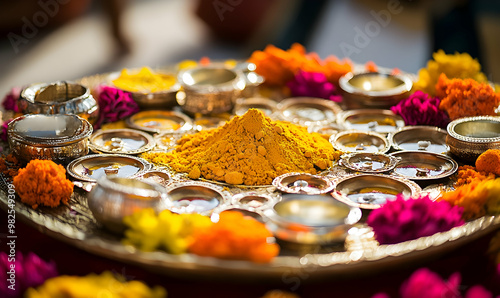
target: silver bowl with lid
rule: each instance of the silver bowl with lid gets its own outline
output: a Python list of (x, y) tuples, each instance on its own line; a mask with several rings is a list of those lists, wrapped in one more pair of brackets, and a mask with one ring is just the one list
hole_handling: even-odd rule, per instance
[(403, 99), (408, 97), (413, 85), (411, 78), (403, 74), (392, 74), (388, 72), (369, 72), (355, 73), (351, 72), (342, 76), (339, 80), (339, 85), (346, 104), (349, 108), (388, 108), (396, 104)]
[(18, 117), (9, 123), (8, 128), (8, 140), (11, 151), (18, 159), (27, 162), (33, 159), (48, 159), (58, 163), (65, 164), (76, 158), (86, 155), (89, 151), (88, 143), (88, 139), (93, 130), (91, 125), (87, 120), (83, 119), (76, 115), (59, 115), (32, 114)]
[(228, 68), (223, 65), (213, 64), (207, 66), (201, 66), (187, 69), (179, 72), (178, 79), (183, 90), (183, 97), (179, 93), (178, 101), (184, 111), (191, 113), (212, 114), (227, 112), (232, 110), (235, 102), (245, 87), (245, 79), (241, 71)]
[(58, 81), (53, 83), (34, 84), (22, 90), (18, 104), (21, 111), (25, 114), (75, 114), (87, 120), (91, 123), (97, 120), (98, 112), (98, 104), (90, 92), (89, 88), (77, 83), (62, 81)]
[(97, 221), (111, 231), (119, 233), (124, 231), (126, 227), (123, 222), (123, 218), (146, 208), (151, 208), (157, 212), (167, 209), (169, 204), (165, 189), (159, 185), (129, 178), (117, 177), (109, 177), (103, 176), (98, 180), (97, 184), (87, 196), (89, 208)]
[(345, 204), (335, 200), (328, 195), (311, 195), (287, 194), (283, 196), (283, 200), (275, 204), (273, 208), (264, 211), (264, 215), (270, 219), (267, 223), (268, 228), (272, 231), (276, 238), (290, 242), (308, 245), (320, 245), (340, 242), (344, 241), (350, 228), (361, 219), (362, 214), (360, 209), (351, 207)]
[(344, 111), (338, 115), (338, 123), (347, 129), (351, 129), (375, 132), (383, 134), (387, 134), (405, 126), (404, 120), (398, 115), (389, 110), (377, 109), (358, 109), (354, 110)]
[(449, 148), (446, 142), (447, 133), (445, 130), (432, 126), (405, 126), (389, 134), (388, 137), (390, 143), (395, 150), (408, 151), (414, 151), (416, 150), (444, 154), (448, 152)]
[(446, 143), (449, 147), (452, 154), (460, 159), (464, 161), (473, 163), (477, 158), (480, 155), (488, 149), (500, 149), (500, 117), (490, 116), (478, 116), (476, 117), (472, 117), (460, 118), (449, 123), (447, 127), (448, 135), (446, 139)]
[(324, 125), (335, 122), (337, 118), (337, 116), (342, 110), (338, 104), (330, 100), (320, 98), (308, 97), (293, 97), (282, 100), (278, 105), (278, 109), (283, 119), (287, 121), (306, 126), (313, 125)]

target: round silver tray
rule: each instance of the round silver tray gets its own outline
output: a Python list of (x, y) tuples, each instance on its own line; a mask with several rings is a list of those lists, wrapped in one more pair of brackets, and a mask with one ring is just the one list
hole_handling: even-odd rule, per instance
[[(35, 210), (19, 201), (15, 203), (16, 218), (28, 223), (49, 236), (91, 253), (111, 259), (144, 267), (148, 270), (167, 275), (189, 279), (203, 278), (207, 279), (242, 280), (249, 277), (253, 281), (282, 282), (287, 278), (307, 275), (307, 282), (326, 278), (343, 277), (353, 274), (375, 273), (413, 264), (421, 264), (426, 260), (430, 261), (484, 236), (500, 228), (500, 216), (485, 216), (448, 231), (425, 237), (392, 245), (374, 245), (372, 239), (367, 240), (363, 235), (356, 237), (348, 237), (345, 247), (341, 245), (321, 248), (306, 248), (301, 251), (286, 249), (269, 264), (260, 264), (244, 261), (224, 260), (190, 254), (174, 255), (162, 251), (150, 252), (142, 252), (130, 246), (121, 245), (120, 237), (107, 231), (98, 225), (87, 204), (86, 191), (76, 187), (69, 204), (54, 208), (41, 207)], [(0, 208), (7, 210), (8, 184), (0, 174)], [(108, 74), (84, 78), (79, 82), (91, 86), (95, 86), (106, 81)], [(252, 193), (276, 196), (275, 186), (262, 186), (251, 188)], [(226, 186), (226, 190), (233, 195), (240, 193), (249, 193), (249, 188)], [(328, 176), (338, 176), (347, 174), (340, 166), (336, 165), (327, 172)], [(231, 201), (223, 207), (238, 209), (239, 205)], [(181, 182), (188, 180), (181, 175), (176, 175), (172, 180)], [(365, 230), (366, 225), (360, 224), (358, 230)]]

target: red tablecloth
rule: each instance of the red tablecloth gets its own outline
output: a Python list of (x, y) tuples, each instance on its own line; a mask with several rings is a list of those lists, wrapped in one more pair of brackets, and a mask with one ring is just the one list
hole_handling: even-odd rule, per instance
[[(60, 274), (75, 275), (85, 275), (93, 272), (98, 273), (107, 270), (123, 274), (130, 279), (145, 281), (148, 285), (161, 285), (166, 289), (170, 298), (183, 297), (262, 297), (268, 290), (279, 289), (294, 292), (302, 297), (370, 297), (379, 292), (386, 292), (397, 298), (400, 284), (409, 277), (413, 271), (421, 267), (427, 267), (440, 274), (444, 278), (448, 278), (454, 271), (460, 271), (462, 276), (461, 289), (465, 289), (472, 285), (488, 282), (485, 286), (496, 294), (500, 292), (500, 283), (492, 284), (491, 277), (495, 271), (495, 267), (491, 257), (486, 253), (490, 240), (494, 233), (489, 234), (438, 259), (411, 266), (403, 266), (397, 270), (383, 271), (378, 274), (364, 275), (360, 277), (336, 278), (319, 282), (312, 282), (308, 279), (307, 272), (303, 272), (299, 275), (286, 277), (283, 282), (273, 283), (253, 283), (248, 281), (234, 282), (182, 279), (153, 273), (143, 268), (110, 260), (84, 251), (46, 236), (27, 224), (17, 221), (16, 226), (17, 237), (16, 248), (23, 253), (31, 251), (35, 253), (45, 260), (55, 260)], [(0, 235), (6, 235), (6, 229), (7, 217), (5, 211), (0, 211), (1, 227)], [(2, 251), (7, 251), (5, 236), (1, 240)]]

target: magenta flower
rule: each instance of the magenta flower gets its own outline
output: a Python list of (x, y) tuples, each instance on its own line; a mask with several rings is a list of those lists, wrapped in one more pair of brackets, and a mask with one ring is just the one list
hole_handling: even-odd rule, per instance
[(3, 122), (2, 127), (1, 125), (0, 138), (1, 140), (6, 142), (8, 139), (8, 124), (14, 119), (10, 119)]
[(402, 298), (419, 298), (423, 297), (430, 298), (448, 298), (461, 297), (461, 295), (458, 288), (461, 280), (460, 273), (457, 272), (451, 275), (448, 281), (443, 280), (439, 275), (426, 268), (421, 268), (414, 272), (407, 281), (403, 283), (400, 289), (400, 294)]
[(468, 289), (464, 297), (467, 298), (493, 298), (493, 294), (482, 286), (480, 285), (475, 285)]
[(381, 244), (393, 244), (435, 234), (436, 233), (446, 231), (454, 227), (464, 224), (462, 217), (463, 208), (458, 206), (451, 206), (448, 202), (444, 201), (435, 202), (430, 199), (428, 195), (412, 199), (406, 199), (400, 193), (394, 201), (389, 201), (380, 208), (372, 211), (367, 220), (367, 224), (372, 227), (377, 241)]
[(48, 279), (58, 275), (54, 261), (48, 263), (39, 258), (38, 256), (31, 252), (26, 256), (19, 252), (16, 252), (15, 257), (10, 256), (3, 252), (0, 252), (0, 297), (21, 297), (26, 289), (30, 287), (36, 287), (44, 283)]
[(18, 104), (18, 100), (22, 89), (18, 87), (13, 87), (10, 92), (6, 95), (2, 101), (2, 106), (3, 106), (5, 110), (10, 110), (15, 112), (19, 112)]
[(301, 70), (296, 73), (294, 78), (285, 84), (290, 90), (292, 96), (297, 97), (313, 97), (320, 98), (329, 99), (336, 102), (341, 102), (342, 98), (338, 93), (335, 86), (327, 80), (327, 77), (323, 73), (309, 72), (303, 71)]
[(110, 122), (115, 122), (123, 119), (138, 112), (139, 108), (138, 104), (132, 99), (130, 93), (120, 90), (116, 88), (106, 86), (102, 86), (100, 90), (98, 98), (99, 112), (99, 117), (97, 121), (94, 126), (97, 130), (102, 124)]
[(446, 113), (439, 109), (440, 99), (436, 97), (431, 97), (427, 94), (421, 91), (417, 91), (406, 99), (402, 100), (396, 105), (390, 108), (394, 113), (401, 116), (405, 122), (406, 125), (426, 125), (437, 126), (442, 128), (446, 127), (450, 120)]

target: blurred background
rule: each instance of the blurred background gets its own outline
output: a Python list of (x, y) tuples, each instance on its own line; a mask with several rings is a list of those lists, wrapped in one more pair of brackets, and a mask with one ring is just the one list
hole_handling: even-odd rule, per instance
[(313, 1), (299, 0), (76, 0), (0, 0), (0, 71), (0, 93), (5, 94), (11, 87), (58, 80), (70, 80), (94, 74), (141, 66), (157, 67), (176, 63), (185, 59), (198, 59), (204, 56), (214, 59), (245, 59), (255, 50), (262, 50), (268, 43), (286, 49), (294, 42), (301, 42), (310, 51), (316, 52), (323, 58), (333, 54), (339, 58), (348, 57), (359, 64), (372, 60), (378, 65), (414, 73), (424, 66), (435, 50), (442, 48), (448, 53), (467, 52), (479, 59), (490, 80), (500, 82), (500, 17), (500, 0), (468, 0), (421, 1), (413, 0), (317, 0)]

